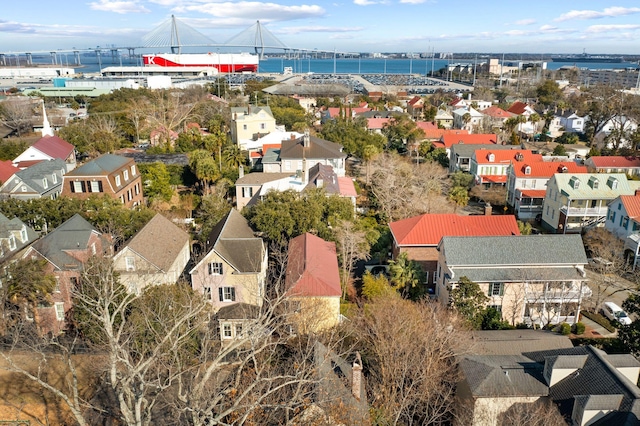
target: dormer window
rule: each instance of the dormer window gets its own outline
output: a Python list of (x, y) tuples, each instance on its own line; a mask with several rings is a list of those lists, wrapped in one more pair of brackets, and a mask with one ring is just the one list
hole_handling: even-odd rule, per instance
[(571, 187), (574, 189), (579, 189), (580, 185), (580, 181), (577, 177), (573, 176), (570, 180), (569, 182)]
[(129, 175), (128, 170), (124, 170), (123, 172), (124, 180), (127, 181), (129, 180)]
[(489, 163), (490, 162), (494, 162), (495, 160), (495, 155), (493, 153), (489, 153), (487, 158), (488, 158)]
[(618, 180), (614, 177), (610, 177), (607, 182), (607, 185), (612, 189), (617, 189), (618, 187)]
[(118, 175), (116, 176), (115, 177), (115, 182), (116, 186), (121, 186), (121, 180), (119, 175)]
[(48, 182), (46, 178), (43, 178), (42, 185), (44, 189), (47, 189), (48, 187)]
[(524, 170), (525, 175), (530, 175), (531, 173), (531, 167), (527, 165)]
[(589, 180), (589, 184), (592, 188), (593, 189), (598, 189), (599, 185), (599, 180), (595, 177), (591, 177)]
[(132, 165), (131, 168), (131, 174), (132, 176), (136, 176), (136, 170), (135, 165)]
[(57, 175), (55, 173), (51, 173), (53, 174), (51, 175), (53, 184), (57, 184)]
[(12, 233), (9, 237), (9, 248), (11, 251), (15, 250), (17, 246), (16, 243), (15, 237)]
[(20, 238), (23, 243), (27, 242), (28, 237), (27, 233), (26, 226), (23, 225), (23, 226), (20, 232)]

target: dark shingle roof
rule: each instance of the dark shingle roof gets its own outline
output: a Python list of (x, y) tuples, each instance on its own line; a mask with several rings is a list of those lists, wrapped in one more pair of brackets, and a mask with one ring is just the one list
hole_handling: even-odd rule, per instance
[(464, 276), (476, 282), (520, 282), (524, 280), (531, 282), (534, 281), (554, 281), (577, 280), (584, 280), (582, 273), (576, 267), (564, 267), (542, 268), (536, 266), (529, 268), (525, 266), (515, 268), (462, 268), (452, 267), (455, 273), (453, 280)]
[(252, 319), (257, 318), (259, 314), (260, 308), (257, 306), (245, 303), (237, 303), (225, 306), (219, 309), (216, 313), (216, 317), (219, 319), (241, 319), (239, 320)]
[(549, 393), (542, 374), (542, 366), (521, 355), (507, 355), (505, 356), (468, 356), (462, 359), (460, 363), (465, 378), (472, 392), (474, 397), (485, 396), (545, 396)]
[[(41, 194), (46, 192), (62, 184), (62, 178), (61, 171), (66, 170), (65, 161), (58, 159), (53, 159), (55, 160), (41, 161), (25, 169), (15, 173), (15, 176), (20, 178), (24, 182), (32, 188)], [(58, 181), (55, 185), (50, 176), (55, 173), (58, 177)], [(44, 189), (42, 179), (46, 177), (48, 181), (48, 187)]]
[(240, 178), (236, 181), (236, 185), (261, 185), (265, 183), (289, 177), (293, 174), (289, 173), (261, 173), (250, 173)]
[(346, 158), (346, 154), (342, 152), (342, 145), (321, 139), (313, 136), (309, 136), (309, 147), (303, 147), (304, 141), (304, 136), (297, 139), (291, 140), (284, 140), (281, 145), (280, 156), (281, 159), (300, 159), (304, 158), (311, 159), (325, 159)]
[(105, 154), (93, 160), (88, 162), (80, 167), (75, 169), (67, 174), (70, 176), (106, 176), (118, 170), (134, 160), (132, 159), (112, 154)]
[(556, 265), (583, 265), (587, 263), (586, 253), (580, 235), (546, 235), (512, 236), (466, 237), (443, 237), (440, 245), (444, 247), (447, 264), (451, 266), (496, 265), (537, 265), (541, 264)]
[(546, 350), (566, 348), (574, 347), (569, 338), (550, 331), (526, 329), (520, 330), (493, 330), (473, 331), (472, 335), (473, 353), (480, 355), (519, 355), (525, 352), (536, 350)]

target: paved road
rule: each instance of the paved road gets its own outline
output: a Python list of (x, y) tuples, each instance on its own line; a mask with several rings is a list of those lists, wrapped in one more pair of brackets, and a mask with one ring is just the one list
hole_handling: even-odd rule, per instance
[(612, 274), (610, 275), (601, 274), (595, 271), (587, 270), (588, 284), (594, 293), (591, 298), (585, 302), (585, 307), (589, 309), (600, 309), (595, 305), (600, 305), (602, 302), (609, 301), (613, 302), (620, 306), (628, 297), (630, 292), (637, 291), (637, 286), (621, 277)]

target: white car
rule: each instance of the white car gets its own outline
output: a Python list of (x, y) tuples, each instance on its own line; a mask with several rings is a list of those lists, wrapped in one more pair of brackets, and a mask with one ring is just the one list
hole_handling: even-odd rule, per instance
[(611, 321), (616, 321), (623, 325), (630, 325), (632, 321), (628, 315), (623, 309), (613, 302), (604, 302), (601, 309), (602, 313)]

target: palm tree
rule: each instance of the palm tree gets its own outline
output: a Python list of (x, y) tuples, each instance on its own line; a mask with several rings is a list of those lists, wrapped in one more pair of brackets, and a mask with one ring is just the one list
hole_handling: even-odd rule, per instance
[(425, 280), (423, 271), (419, 264), (413, 260), (408, 259), (407, 253), (401, 253), (394, 261), (390, 261), (389, 271), (391, 276), (390, 282), (398, 289), (404, 297), (408, 297), (413, 299), (421, 296), (424, 292), (423, 284)]
[(369, 185), (370, 169), (370, 163), (381, 151), (374, 145), (369, 144), (364, 147), (362, 153), (362, 158), (365, 162), (366, 166), (366, 184)]
[(246, 157), (244, 153), (240, 150), (239, 146), (234, 144), (235, 145), (229, 145), (223, 149), (223, 159), (226, 165), (230, 167), (238, 168), (242, 165), (246, 163)]
[(470, 113), (468, 112), (467, 112), (462, 116), (463, 124), (464, 122), (464, 127), (466, 128), (468, 123), (472, 121), (471, 120), (472, 118)]

